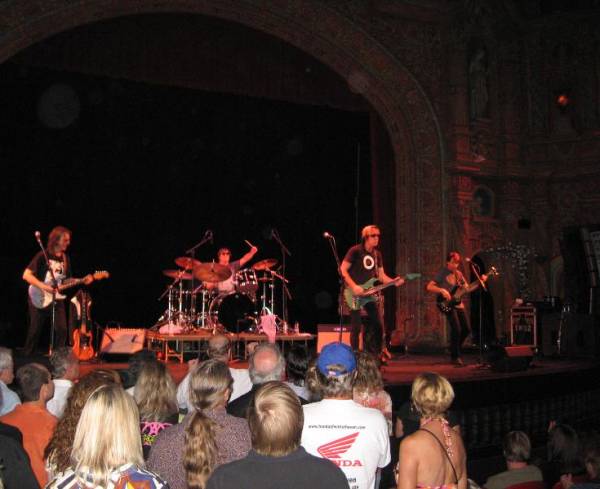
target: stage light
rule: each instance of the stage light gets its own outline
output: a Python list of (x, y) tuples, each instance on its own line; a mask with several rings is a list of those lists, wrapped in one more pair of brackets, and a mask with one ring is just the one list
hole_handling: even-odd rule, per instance
[(568, 104), (569, 105), (571, 101), (569, 95), (566, 93), (561, 93), (557, 95), (556, 100), (556, 104), (561, 108), (566, 108)]

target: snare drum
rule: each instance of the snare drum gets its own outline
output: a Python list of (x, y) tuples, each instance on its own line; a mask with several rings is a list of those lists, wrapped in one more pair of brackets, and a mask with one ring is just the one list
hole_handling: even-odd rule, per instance
[(209, 319), (211, 326), (215, 327), (221, 325), (230, 332), (235, 333), (240, 332), (244, 332), (255, 327), (256, 323), (256, 313), (254, 303), (247, 295), (236, 292), (218, 295), (211, 303), (209, 310)]
[(254, 297), (258, 288), (258, 283), (256, 275), (255, 270), (251, 268), (248, 268), (237, 271), (235, 280), (236, 282), (236, 288), (237, 292), (248, 295)]

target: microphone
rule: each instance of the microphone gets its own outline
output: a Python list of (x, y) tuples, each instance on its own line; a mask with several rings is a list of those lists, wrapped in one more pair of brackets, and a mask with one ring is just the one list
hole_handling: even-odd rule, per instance
[(212, 230), (208, 229), (205, 234), (205, 237), (209, 240), (211, 244), (215, 244), (213, 242), (213, 234)]
[(276, 233), (276, 232), (275, 228), (271, 228), (270, 235), (269, 234), (269, 239), (271, 240), (275, 237)]
[(471, 261), (471, 258), (465, 257), (465, 261), (468, 263), (471, 263), (472, 259)]
[(41, 233), (39, 231), (35, 231), (36, 232), (34, 234), (36, 239), (39, 243), (41, 240)]
[(333, 235), (326, 231), (324, 232), (323, 233), (323, 237), (327, 239), (332, 239), (333, 237)]

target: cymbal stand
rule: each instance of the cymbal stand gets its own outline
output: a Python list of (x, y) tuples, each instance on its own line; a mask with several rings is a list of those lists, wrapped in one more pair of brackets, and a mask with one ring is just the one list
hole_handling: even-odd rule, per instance
[[(280, 246), (281, 253), (282, 257), (282, 275), (285, 276), (286, 272), (286, 255), (291, 257), (291, 253), (282, 241), (277, 230), (273, 228), (271, 233), (272, 237)], [(287, 327), (288, 322), (287, 311), (287, 296), (285, 290), (285, 286), (282, 289), (282, 320), (284, 324), (284, 327)], [(273, 293), (272, 295), (271, 307), (273, 307)]]
[(328, 233), (325, 236), (331, 248), (332, 253), (336, 263), (336, 268), (338, 276), (339, 284), (338, 308), (339, 322), (339, 334), (338, 341), (342, 343), (343, 317), (343, 313), (344, 293), (345, 283), (342, 275), (340, 269), (340, 261), (336, 243), (335, 238), (332, 234)]
[[(213, 234), (212, 230), (208, 229), (205, 233), (201, 241), (196, 244), (192, 247), (186, 250), (185, 254), (190, 256), (193, 264), (194, 262), (196, 249), (202, 246), (208, 242), (213, 243)], [(190, 309), (190, 314), (192, 322), (196, 315), (196, 306), (195, 293), (192, 293)], [(192, 269), (192, 276), (190, 288), (191, 291), (195, 291), (194, 274)], [(204, 299), (204, 294), (203, 299), (202, 326), (200, 327), (204, 327), (204, 306), (205, 308)]]

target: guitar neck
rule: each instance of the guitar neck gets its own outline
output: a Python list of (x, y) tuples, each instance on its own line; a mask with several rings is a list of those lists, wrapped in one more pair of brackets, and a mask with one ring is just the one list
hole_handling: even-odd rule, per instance
[(80, 284), (83, 283), (84, 279), (82, 278), (69, 278), (71, 279), (66, 279), (58, 288), (59, 291), (63, 291), (70, 288)]

